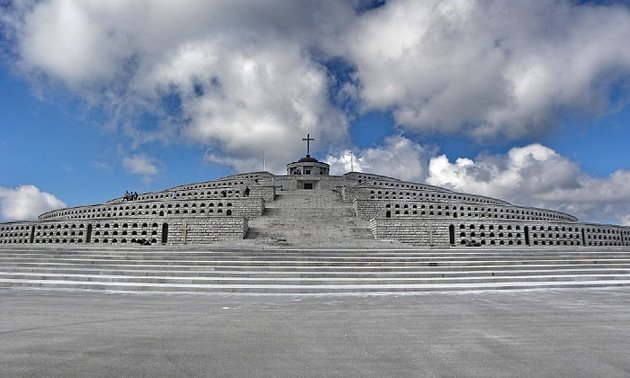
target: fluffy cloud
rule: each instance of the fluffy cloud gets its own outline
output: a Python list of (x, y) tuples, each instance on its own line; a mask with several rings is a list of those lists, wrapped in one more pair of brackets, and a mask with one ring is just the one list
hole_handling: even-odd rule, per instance
[(449, 187), (458, 190), (466, 189), (473, 192), (510, 200), (518, 199), (523, 193), (527, 193), (528, 198), (536, 198), (557, 190), (573, 190), (579, 187), (578, 179), (580, 172), (576, 165), (549, 148), (538, 144), (534, 144), (524, 147), (514, 148), (510, 150), (506, 156), (488, 156), (484, 155), (477, 157), (477, 161), (465, 158), (459, 158), (452, 164), (446, 155), (432, 158), (429, 164), (429, 176), (427, 180), (430, 184)]
[[(189, 45), (175, 54), (167, 65), (156, 67), (151, 80), (165, 88), (172, 88), (174, 82), (179, 95), (183, 99), (182, 112), (189, 121), (184, 130), (186, 137), (212, 145), (218, 145), (233, 157), (245, 159), (264, 154), (271, 161), (282, 161), (299, 156), (302, 146), (297, 141), (309, 132), (323, 145), (344, 137), (346, 132), (346, 121), (340, 112), (331, 107), (327, 99), (327, 79), (325, 71), (303, 57), (298, 46), (285, 45), (269, 46), (264, 50), (245, 53), (230, 50), (206, 41), (198, 44)], [(178, 77), (192, 65), (191, 72), (183, 75), (187, 78), (183, 81)], [(284, 148), (272, 148), (280, 144)]]
[(432, 149), (419, 145), (407, 138), (400, 136), (390, 136), (385, 139), (382, 146), (364, 149), (359, 151), (357, 155), (353, 152), (346, 150), (342, 152), (337, 156), (329, 155), (325, 160), (331, 167), (331, 174), (342, 174), (348, 172), (352, 169), (357, 172), (369, 172), (378, 174), (382, 174), (405, 180), (419, 182), (424, 181), (426, 174), (427, 158)]
[[(19, 67), (36, 82), (62, 85), (90, 103), (104, 106), (112, 114), (113, 121), (135, 145), (155, 141), (169, 142), (179, 139), (204, 144), (242, 167), (264, 151), (270, 162), (286, 162), (300, 152), (299, 137), (309, 132), (323, 145), (345, 138), (347, 131), (346, 116), (331, 104), (328, 97), (329, 71), (312, 56), (317, 53), (318, 40), (336, 34), (346, 18), (354, 15), (351, 5), (333, 1), (307, 2), (214, 2), (190, 0), (186, 4), (148, 0), (105, 2), (79, 2), (67, 0), (51, 0), (44, 2), (15, 3), (9, 6), (2, 20), (12, 39)], [(141, 121), (146, 113), (156, 119), (152, 126)]]
[(53, 195), (42, 191), (33, 185), (24, 185), (14, 188), (0, 187), (0, 219), (4, 221), (25, 220), (34, 220), (39, 215), (44, 212), (64, 207), (67, 205)]
[[(137, 146), (149, 142), (191, 141), (207, 146), (206, 160), (244, 170), (260, 170), (263, 153), (270, 171), (281, 172), (285, 163), (301, 155), (300, 138), (308, 132), (316, 138), (318, 146), (348, 146), (348, 109), (392, 111), (399, 126), (417, 132), (463, 133), (478, 140), (529, 135), (548, 129), (566, 110), (597, 113), (609, 108), (612, 89), (626, 88), (630, 65), (630, 8), (622, 5), (601, 6), (581, 5), (572, 1), (526, 1), (396, 0), (367, 11), (364, 1), (343, 2), (332, 0), (311, 1), (219, 2), (192, 0), (181, 2), (145, 0), (80, 2), (68, 0), (10, 2), (0, 14), (1, 25), (17, 67), (37, 85), (64, 87), (91, 104), (105, 107), (120, 130)], [(433, 179), (455, 186), (468, 180), (476, 191), (508, 196), (516, 186), (529, 193), (527, 199), (541, 201), (584, 188), (601, 183), (580, 173), (575, 164), (540, 146), (530, 146), (507, 157), (486, 156), (450, 163), (446, 157), (435, 157)], [(372, 171), (384, 171), (404, 179), (423, 180), (429, 167), (427, 149), (400, 137), (391, 137), (378, 147), (356, 152), (355, 167)], [(147, 178), (160, 171), (153, 161), (131, 156), (123, 165), (129, 171)], [(350, 71), (345, 79), (322, 63), (332, 58), (341, 59)], [(348, 171), (348, 158), (330, 156), (329, 163)], [(352, 107), (337, 103), (343, 100), (353, 102)], [(605, 184), (617, 180), (612, 176), (603, 180)]]
[(129, 173), (136, 175), (142, 176), (144, 180), (149, 180), (158, 175), (160, 171), (158, 167), (151, 158), (141, 154), (136, 154), (128, 157), (124, 157), (122, 163), (125, 170)]
[(366, 109), (393, 109), (397, 122), (408, 129), (447, 132), (464, 132), (480, 140), (502, 137), (517, 137), (540, 132), (553, 125), (562, 111), (597, 112), (607, 108), (612, 85), (630, 73), (630, 30), (630, 8), (623, 6), (596, 7), (579, 5), (568, 1), (530, 1), (522, 2), (488, 1), (427, 1), (402, 0), (389, 2), (384, 6), (365, 14), (347, 35), (340, 53), (356, 64), (359, 95)]

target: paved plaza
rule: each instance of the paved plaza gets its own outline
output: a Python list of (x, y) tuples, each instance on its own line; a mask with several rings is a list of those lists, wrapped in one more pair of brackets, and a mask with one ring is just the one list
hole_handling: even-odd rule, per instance
[(4, 377), (110, 377), (141, 376), (296, 377), (329, 376), (343, 377), (478, 376), (575, 376), (630, 377), (630, 289), (606, 289), (554, 290), (495, 292), (442, 293), (394, 296), (319, 296), (136, 294), (5, 289), (0, 291), (0, 374)]

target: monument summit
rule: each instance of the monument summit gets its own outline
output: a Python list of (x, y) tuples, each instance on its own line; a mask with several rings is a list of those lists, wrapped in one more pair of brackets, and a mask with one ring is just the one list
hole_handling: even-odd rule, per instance
[(306, 143), (306, 156), (287, 165), (286, 175), (277, 175), (267, 172), (242, 173), (208, 181), (181, 185), (160, 191), (128, 195), (99, 204), (54, 210), (40, 215), (37, 221), (0, 223), (0, 244), (45, 245), (94, 245), (123, 246), (138, 243), (148, 245), (177, 245), (246, 244), (255, 245), (364, 247), (375, 248), (397, 246), (448, 248), (466, 246), (481, 248), (565, 248), (630, 246), (630, 227), (579, 222), (576, 217), (559, 211), (515, 205), (502, 200), (478, 195), (456, 192), (436, 186), (404, 181), (391, 177), (366, 173), (350, 172), (340, 176), (330, 175), (329, 165), (310, 156), (310, 142), (314, 140), (309, 134), (303, 139)]

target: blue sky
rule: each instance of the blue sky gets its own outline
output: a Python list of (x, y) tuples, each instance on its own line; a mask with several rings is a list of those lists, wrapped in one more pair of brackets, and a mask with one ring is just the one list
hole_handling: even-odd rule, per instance
[(0, 220), (30, 219), (50, 208), (103, 202), (128, 190), (151, 191), (239, 172), (261, 170), (263, 165), (273, 173), (282, 173), (285, 164), (304, 155), (302, 139), (308, 132), (316, 138), (311, 155), (330, 163), (335, 174), (355, 169), (506, 199), (514, 203), (563, 210), (589, 221), (630, 224), (630, 154), (626, 148), (629, 137), (630, 33), (630, 4), (622, 1), (591, 2), (415, 1), (323, 1), (269, 2), (265, 4), (151, 1), (87, 2), (50, 0), (38, 2), (8, 2), (0, 9), (0, 130)]

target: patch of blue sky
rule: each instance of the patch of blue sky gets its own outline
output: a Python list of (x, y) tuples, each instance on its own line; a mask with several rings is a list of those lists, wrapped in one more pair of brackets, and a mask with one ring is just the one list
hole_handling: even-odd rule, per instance
[(388, 112), (383, 112), (373, 111), (364, 114), (358, 117), (351, 123), (350, 132), (351, 139), (355, 146), (361, 149), (380, 146), (385, 138), (389, 136), (398, 134), (392, 115)]
[(581, 168), (587, 173), (599, 176), (605, 176), (619, 169), (630, 169), (630, 155), (627, 144), (630, 140), (630, 107), (626, 107), (618, 111), (612, 112), (594, 119), (582, 119), (574, 117), (566, 117), (563, 122), (541, 138), (541, 143), (555, 150), (561, 154), (580, 164)]

